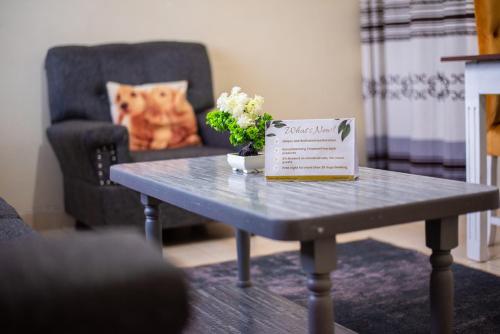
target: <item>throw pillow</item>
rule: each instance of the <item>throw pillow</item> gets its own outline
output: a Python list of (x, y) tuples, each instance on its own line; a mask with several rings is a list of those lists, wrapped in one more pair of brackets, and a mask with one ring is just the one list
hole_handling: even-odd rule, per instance
[(106, 85), (111, 109), (111, 115), (114, 123), (126, 126), (129, 132), (129, 142), (131, 150), (156, 150), (168, 148), (177, 148), (201, 144), (201, 139), (197, 133), (197, 124), (193, 108), (186, 97), (187, 81), (177, 81), (173, 82), (146, 84), (133, 86), (109, 81)]

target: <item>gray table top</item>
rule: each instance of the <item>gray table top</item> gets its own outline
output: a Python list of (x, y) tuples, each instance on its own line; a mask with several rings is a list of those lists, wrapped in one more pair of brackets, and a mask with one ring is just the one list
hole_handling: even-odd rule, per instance
[(136, 191), (210, 218), (256, 234), (279, 240), (310, 240), (342, 233), (426, 219), (434, 219), (497, 208), (499, 204), (499, 189), (488, 186), (361, 167), (358, 181), (307, 182), (290, 182), (266, 181), (263, 174), (234, 174), (223, 156), (215, 156), (117, 165), (111, 166), (111, 180)]

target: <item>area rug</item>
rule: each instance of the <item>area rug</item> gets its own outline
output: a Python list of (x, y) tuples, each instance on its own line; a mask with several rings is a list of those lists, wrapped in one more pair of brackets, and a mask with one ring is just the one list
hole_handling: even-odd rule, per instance
[[(338, 245), (338, 268), (332, 275), (332, 292), (334, 303), (336, 322), (360, 333), (430, 333), (429, 299), (428, 295), (429, 285), (430, 266), (427, 255), (370, 239)], [(455, 277), (455, 333), (500, 333), (500, 277), (460, 265), (454, 264), (453, 269)], [(254, 283), (303, 306), (307, 306), (306, 276), (301, 272), (298, 252), (285, 252), (274, 255), (252, 258), (252, 279)], [(236, 266), (235, 261), (187, 269), (191, 284), (195, 288), (216, 284), (235, 284)]]

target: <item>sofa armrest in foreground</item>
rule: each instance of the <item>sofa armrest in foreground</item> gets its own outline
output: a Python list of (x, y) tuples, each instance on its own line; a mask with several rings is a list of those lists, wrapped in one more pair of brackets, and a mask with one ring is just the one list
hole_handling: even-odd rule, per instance
[(0, 243), (0, 309), (2, 333), (151, 333), (155, 332), (170, 333), (180, 333), (187, 322), (189, 310), (187, 288), (182, 271), (165, 262), (159, 252), (150, 245), (138, 234), (126, 232), (73, 233), (61, 238), (37, 238), (15, 242)]

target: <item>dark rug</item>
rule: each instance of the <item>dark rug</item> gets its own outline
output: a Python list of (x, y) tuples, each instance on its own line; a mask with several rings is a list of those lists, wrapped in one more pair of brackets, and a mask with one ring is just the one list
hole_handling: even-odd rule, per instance
[[(360, 333), (430, 333), (429, 299), (428, 295), (430, 268), (427, 256), (418, 252), (397, 247), (373, 240), (367, 239), (338, 245), (338, 268), (332, 275), (333, 293), (336, 322)], [(500, 333), (500, 277), (460, 265), (454, 264), (453, 269), (455, 277), (455, 333)], [(301, 271), (297, 252), (286, 252), (268, 256), (252, 258), (252, 279), (254, 283), (303, 306), (307, 306), (306, 277)], [(235, 284), (236, 270), (236, 262), (227, 262), (214, 265), (203, 266), (189, 269), (188, 273), (192, 285), (196, 288), (216, 284)]]

